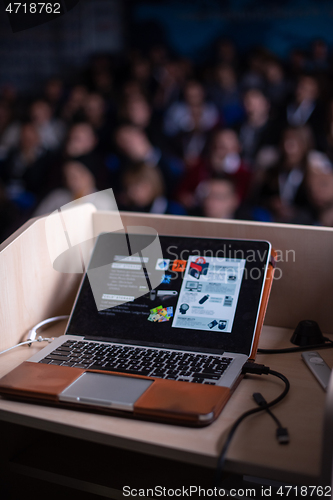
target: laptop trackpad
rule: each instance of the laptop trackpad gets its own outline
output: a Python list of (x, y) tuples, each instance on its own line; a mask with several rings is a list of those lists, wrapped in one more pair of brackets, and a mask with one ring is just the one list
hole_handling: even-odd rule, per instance
[(133, 411), (133, 405), (137, 400), (147, 389), (154, 381), (132, 377), (104, 374), (89, 372), (85, 372), (59, 395), (59, 400), (61, 401), (92, 405), (100, 407), (110, 407), (123, 410)]

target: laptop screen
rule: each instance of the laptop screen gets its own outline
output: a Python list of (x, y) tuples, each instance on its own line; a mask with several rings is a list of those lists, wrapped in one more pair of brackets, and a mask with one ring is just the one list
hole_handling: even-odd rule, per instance
[(66, 334), (83, 336), (88, 339), (103, 340), (139, 345), (174, 348), (216, 353), (231, 352), (250, 354), (265, 276), (270, 254), (270, 243), (263, 241), (241, 240), (171, 236), (159, 236), (156, 246), (156, 235), (129, 235), (119, 232), (101, 234), (96, 243), (87, 273), (82, 282), (67, 328)]

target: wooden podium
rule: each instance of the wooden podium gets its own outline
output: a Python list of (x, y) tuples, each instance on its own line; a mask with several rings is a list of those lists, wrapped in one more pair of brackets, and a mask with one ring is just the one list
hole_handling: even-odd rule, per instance
[[(263, 331), (259, 346), (272, 348), (291, 347), (289, 341), (292, 331), (300, 320), (309, 319), (317, 321), (325, 335), (333, 333), (333, 265), (333, 229), (329, 228), (142, 214), (125, 212), (120, 214), (124, 226), (146, 226), (154, 228), (160, 234), (269, 240), (277, 252), (277, 268)], [(204, 429), (191, 429), (155, 423), (151, 423), (22, 403), (0, 399), (0, 421), (7, 422), (77, 439), (85, 443), (100, 443), (119, 454), (125, 453), (180, 463), (203, 468), (213, 469), (229, 428), (241, 413), (254, 406), (252, 392), (261, 391), (267, 400), (274, 398), (281, 390), (279, 383), (269, 378), (252, 376), (243, 380), (216, 422)], [(283, 373), (290, 379), (291, 389), (286, 399), (273, 410), (290, 432), (291, 442), (286, 446), (280, 446), (275, 439), (275, 428), (267, 414), (261, 414), (244, 422), (237, 432), (228, 453), (226, 469), (231, 472), (301, 484), (320, 484), (322, 436), (325, 394), (301, 360), (300, 353), (289, 354), (257, 355), (257, 361)], [(49, 255), (45, 231), (45, 217), (30, 220), (0, 246), (0, 351), (25, 339), (30, 328), (45, 318), (70, 312), (81, 276), (77, 274), (63, 274), (54, 270)], [(94, 233), (109, 231), (112, 224), (113, 212), (99, 212), (91, 205), (83, 205), (77, 209), (87, 224), (87, 234), (93, 228)], [(34, 344), (31, 348), (24, 346), (2, 355), (0, 359), (0, 377), (45, 345)], [(63, 334), (65, 322), (53, 326), (47, 332), (47, 336)], [(329, 365), (333, 366), (333, 354), (330, 349), (320, 352)]]

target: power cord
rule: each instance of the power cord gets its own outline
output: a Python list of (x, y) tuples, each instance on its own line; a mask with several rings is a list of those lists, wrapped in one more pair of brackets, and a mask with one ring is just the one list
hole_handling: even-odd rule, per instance
[(266, 411), (271, 417), (274, 420), (278, 427), (276, 431), (276, 436), (279, 443), (280, 444), (288, 444), (289, 442), (289, 434), (287, 428), (283, 427), (280, 421), (279, 420), (273, 413), (267, 405), (267, 402), (261, 393), (254, 393), (253, 398), (258, 405), (259, 406), (266, 410)]
[(24, 345), (29, 345), (29, 347), (30, 347), (32, 343), (46, 341), (51, 342), (55, 339), (53, 338), (44, 338), (41, 336), (38, 337), (38, 338), (34, 340), (30, 340), (22, 342), (9, 348), (5, 350), (0, 352), (0, 355), (5, 353), (17, 347)]
[(267, 410), (278, 403), (285, 398), (290, 388), (289, 380), (282, 374), (269, 368), (264, 365), (251, 362), (248, 362), (244, 364), (242, 371), (243, 374), (272, 375), (282, 380), (285, 384), (285, 388), (279, 396), (270, 402), (265, 402), (265, 404), (253, 409), (249, 410), (241, 415), (234, 423), (230, 430), (226, 440), (219, 456), (216, 471), (215, 485), (218, 489), (220, 481), (220, 477), (225, 463), (226, 455), (232, 439), (238, 427), (245, 418), (251, 415)]
[(45, 342), (43, 341), (51, 342), (55, 339), (53, 338), (44, 338), (40, 335), (36, 340), (37, 331), (38, 329), (47, 324), (57, 321), (67, 319), (70, 317), (68, 315), (64, 315), (62, 316), (58, 316), (46, 319), (42, 321), (36, 325), (30, 330), (28, 334), (27, 341), (22, 342), (11, 347), (5, 350), (0, 352), (0, 355), (5, 353), (17, 347), (24, 345), (29, 345), (29, 348), (30, 347), (32, 343), (37, 342)]
[(68, 319), (70, 317), (67, 315), (61, 315), (63, 316), (58, 316), (49, 318), (44, 320), (40, 322), (31, 329), (28, 334), (27, 340), (33, 340), (36, 338), (37, 332), (38, 329), (47, 324), (57, 321)]
[(288, 348), (276, 349), (257, 349), (257, 353), (260, 354), (272, 354), (300, 352), (309, 350), (333, 348), (333, 341), (326, 337), (324, 337), (324, 340), (328, 343), (326, 344), (320, 344), (305, 346), (301, 346)]

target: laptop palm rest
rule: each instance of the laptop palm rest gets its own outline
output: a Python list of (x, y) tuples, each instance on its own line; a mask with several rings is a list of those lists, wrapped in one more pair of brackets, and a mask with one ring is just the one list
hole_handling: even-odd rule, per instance
[(128, 411), (133, 411), (135, 403), (138, 399), (148, 388), (154, 382), (150, 380), (132, 377), (117, 375), (104, 374), (89, 372), (85, 372), (69, 386), (59, 394), (59, 400), (66, 402), (73, 402), (81, 404), (87, 404), (99, 407), (106, 407)]

